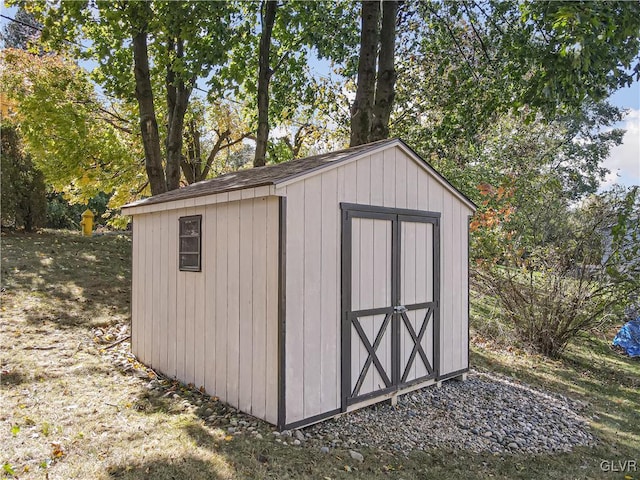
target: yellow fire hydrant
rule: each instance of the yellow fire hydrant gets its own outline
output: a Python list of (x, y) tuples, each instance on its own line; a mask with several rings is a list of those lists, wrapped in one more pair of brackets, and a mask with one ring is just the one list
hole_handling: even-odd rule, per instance
[(82, 214), (82, 219), (80, 224), (82, 231), (82, 236), (92, 236), (93, 224), (94, 218), (94, 214), (91, 210), (87, 209)]

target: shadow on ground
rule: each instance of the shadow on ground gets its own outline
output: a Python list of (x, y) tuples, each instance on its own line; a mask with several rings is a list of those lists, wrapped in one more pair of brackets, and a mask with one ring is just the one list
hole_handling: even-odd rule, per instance
[(197, 479), (208, 480), (227, 478), (227, 475), (221, 472), (210, 463), (194, 457), (183, 457), (175, 460), (167, 459), (159, 459), (125, 466), (113, 467), (108, 469), (109, 478), (120, 479), (171, 480), (182, 479), (199, 480)]
[[(2, 232), (2, 273), (3, 301), (20, 303), (21, 310), (16, 314), (23, 317), (29, 325), (37, 326), (51, 321), (61, 328), (93, 327), (109, 325), (129, 319), (130, 304), (131, 237), (127, 235), (83, 237), (74, 232), (48, 231), (44, 230), (38, 233)], [(23, 295), (14, 300), (13, 295)]]

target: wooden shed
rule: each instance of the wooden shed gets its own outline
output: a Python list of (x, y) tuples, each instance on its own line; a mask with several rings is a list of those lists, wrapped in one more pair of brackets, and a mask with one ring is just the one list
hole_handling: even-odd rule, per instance
[(200, 386), (230, 405), (285, 429), (300, 427), (437, 382), (464, 374), (468, 369), (468, 219), (476, 207), (400, 139), (393, 139), (265, 167), (238, 171), (127, 205), (122, 211), (133, 216), (132, 350), (139, 360), (173, 378)]

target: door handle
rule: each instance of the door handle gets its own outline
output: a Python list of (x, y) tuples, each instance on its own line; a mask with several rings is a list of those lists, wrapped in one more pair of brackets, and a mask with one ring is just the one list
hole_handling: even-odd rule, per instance
[(394, 306), (394, 313), (403, 313), (407, 311), (407, 309), (406, 307), (402, 305), (397, 305), (399, 306)]

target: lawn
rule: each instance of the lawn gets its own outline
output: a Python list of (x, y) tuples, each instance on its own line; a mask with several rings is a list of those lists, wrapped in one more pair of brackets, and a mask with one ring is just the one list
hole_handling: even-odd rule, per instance
[(364, 463), (354, 461), (347, 450), (336, 449), (327, 454), (314, 447), (283, 445), (274, 441), (270, 425), (255, 421), (255, 430), (262, 435), (230, 435), (218, 426), (217, 418), (231, 414), (220, 402), (168, 380), (158, 379), (128, 354), (128, 342), (113, 344), (126, 335), (130, 318), (130, 237), (124, 234), (84, 238), (73, 232), (44, 231), (36, 234), (2, 233), (2, 290), (0, 426), (0, 462), (3, 477), (64, 479), (301, 478), (391, 478), (414, 479), (439, 478), (570, 478), (640, 479), (640, 471), (616, 472), (629, 459), (640, 464), (640, 362), (623, 357), (608, 346), (616, 329), (578, 339), (560, 360), (553, 361), (514, 349), (499, 349), (477, 338), (472, 350), (472, 363), (477, 369), (497, 371), (528, 383), (585, 402), (592, 430), (599, 440), (598, 446), (555, 455), (475, 454), (438, 449), (415, 453), (406, 459), (363, 448)]

